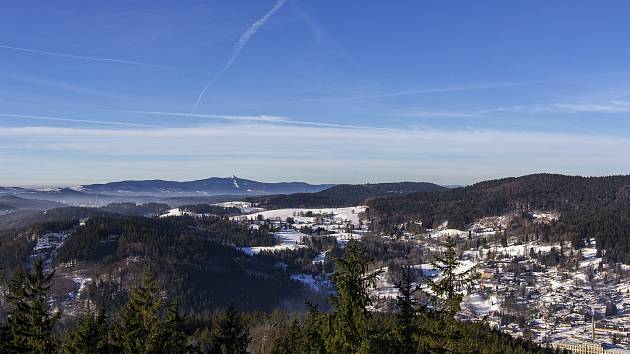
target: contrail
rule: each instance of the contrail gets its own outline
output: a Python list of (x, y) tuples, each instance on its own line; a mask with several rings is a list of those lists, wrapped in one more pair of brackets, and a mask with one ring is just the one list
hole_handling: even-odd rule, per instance
[(160, 126), (145, 124), (138, 123), (116, 122), (109, 121), (91, 120), (69, 118), (55, 117), (48, 116), (30, 115), (18, 114), (4, 113), (0, 113), (0, 117), (11, 118), (17, 118), (38, 120), (67, 122), (84, 123), (90, 124), (109, 125), (129, 127), (142, 127), (161, 128)]
[(262, 122), (281, 123), (287, 121), (285, 117), (266, 115), (227, 115), (205, 114), (175, 112), (147, 111), (121, 110), (114, 110), (114, 112), (129, 113), (147, 115), (166, 116), (190, 118), (206, 118), (223, 120), (234, 121), (245, 121)]
[(222, 115), (204, 114), (192, 113), (172, 112), (150, 111), (134, 111), (124, 110), (116, 112), (133, 113), (148, 115), (169, 116), (191, 118), (200, 118), (217, 119), (233, 121), (248, 121), (264, 123), (312, 126), (318, 127), (341, 128), (366, 129), (385, 130), (391, 130), (388, 128), (381, 128), (377, 127), (343, 124), (316, 122), (299, 120), (295, 120), (280, 116), (264, 115), (251, 116), (243, 115)]
[(155, 68), (160, 66), (156, 65), (134, 61), (118, 59), (95, 57), (78, 55), (55, 52), (41, 50), (10, 46), (6, 45), (0, 45), (0, 49), (4, 49), (31, 53), (45, 55), (55, 56), (75, 59), (93, 61), (111, 63), (130, 65), (140, 66), (147, 67), (151, 67)]
[(199, 95), (196, 102), (191, 111), (194, 112), (197, 108), (204, 96), (206, 92), (216, 81), (220, 79), (223, 74), (228, 71), (235, 61), (246, 44), (256, 33), (284, 4), (287, 0), (278, 0), (274, 6), (266, 15), (259, 19), (245, 31), (236, 44), (235, 44), (231, 55), (221, 71), (205, 86)]

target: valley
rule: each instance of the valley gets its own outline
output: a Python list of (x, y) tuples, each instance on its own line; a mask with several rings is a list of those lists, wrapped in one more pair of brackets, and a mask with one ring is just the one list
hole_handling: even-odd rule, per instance
[[(472, 285), (457, 289), (463, 300), (456, 319), (465, 323), (479, 323), (516, 338), (521, 338), (549, 348), (571, 348), (592, 343), (619, 351), (630, 348), (630, 266), (599, 242), (608, 242), (593, 224), (583, 230), (568, 222), (574, 217), (564, 204), (552, 203), (535, 192), (522, 190), (533, 176), (525, 176), (509, 201), (493, 195), (480, 196), (477, 190), (471, 204), (459, 204), (467, 191), (489, 185), (493, 194), (512, 182), (450, 189), (435, 191), (397, 193), (391, 196), (391, 184), (384, 188), (368, 187), (377, 193), (353, 206), (298, 207), (306, 201), (321, 199), (303, 195), (282, 197), (287, 208), (272, 208), (268, 199), (253, 200), (248, 197), (188, 205), (148, 204), (130, 202), (97, 208), (79, 207), (54, 208), (27, 215), (26, 227), (3, 230), (0, 239), (7, 254), (24, 255), (21, 260), (3, 259), (2, 272), (8, 275), (20, 263), (30, 268), (37, 257), (41, 259), (46, 270), (56, 270), (50, 301), (53, 307), (62, 310), (64, 321), (70, 321), (90, 303), (115, 310), (128, 295), (128, 289), (138, 282), (141, 270), (148, 265), (158, 270), (157, 278), (166, 289), (167, 296), (179, 296), (184, 311), (205, 311), (225, 306), (230, 300), (246, 291), (253, 292), (245, 298), (241, 295), (241, 309), (269, 311), (275, 309), (305, 311), (304, 299), (327, 309), (326, 298), (336, 294), (333, 276), (338, 258), (342, 257), (352, 239), (366, 246), (370, 272), (378, 275), (369, 295), (374, 301), (370, 309), (376, 313), (390, 313), (401, 293), (395, 283), (404, 267), (410, 267), (414, 273), (418, 304), (429, 309), (433, 306), (431, 282), (439, 282), (444, 275), (432, 261), (445, 251), (448, 242), (453, 242), (458, 253), (456, 273), (473, 272), (478, 278)], [(425, 207), (411, 210), (398, 200), (410, 200)], [(261, 290), (273, 295), (263, 299), (254, 295)], [(627, 239), (617, 241), (617, 247), (626, 247)], [(613, 203), (618, 208), (624, 208), (623, 199)], [(531, 193), (534, 198), (527, 202), (521, 198)], [(440, 206), (445, 200), (453, 210)], [(0, 286), (0, 292), (6, 292), (6, 283)], [(15, 216), (11, 211), (0, 219)], [(455, 214), (455, 222), (445, 218)], [(339, 199), (349, 200), (341, 193)]]

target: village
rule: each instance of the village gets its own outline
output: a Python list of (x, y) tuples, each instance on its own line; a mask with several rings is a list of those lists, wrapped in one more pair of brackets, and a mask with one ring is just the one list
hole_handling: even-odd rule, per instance
[[(480, 219), (467, 230), (449, 229), (447, 222), (436, 229), (428, 229), (425, 234), (406, 233), (403, 237), (427, 254), (442, 250), (441, 246), (448, 236), (464, 247), (476, 243), (469, 241), (483, 238), (484, 242), (467, 249), (461, 248), (460, 272), (474, 267), (479, 274), (479, 282), (471, 289), (462, 289), (466, 294), (459, 317), (463, 321), (482, 321), (509, 335), (530, 339), (542, 345), (582, 353), (630, 353), (630, 300), (630, 286), (626, 284), (630, 274), (630, 266), (605, 264), (596, 249), (595, 240), (589, 240), (588, 246), (574, 252), (569, 244), (543, 242), (539, 240), (523, 241), (522, 236), (500, 240), (498, 236), (511, 215)], [(357, 206), (349, 208), (257, 210), (253, 213), (232, 218), (255, 229), (264, 223), (272, 223), (278, 231), (274, 234), (279, 242), (276, 246), (243, 248), (244, 253), (255, 255), (260, 252), (306, 247), (303, 241), (308, 235), (299, 231), (305, 228), (325, 230), (342, 244), (353, 238), (359, 239), (369, 232), (369, 222), (360, 216), (366, 207)], [(384, 267), (373, 295), (377, 298), (393, 298), (398, 294), (388, 275), (388, 268)], [(295, 274), (291, 277), (316, 291), (326, 291), (329, 287), (325, 276)], [(439, 273), (428, 262), (413, 265), (421, 278), (439, 278)], [(538, 212), (533, 214), (534, 222), (547, 223), (559, 216), (553, 212)], [(550, 261), (550, 255), (559, 255), (560, 261)], [(313, 262), (323, 262), (322, 256)]]

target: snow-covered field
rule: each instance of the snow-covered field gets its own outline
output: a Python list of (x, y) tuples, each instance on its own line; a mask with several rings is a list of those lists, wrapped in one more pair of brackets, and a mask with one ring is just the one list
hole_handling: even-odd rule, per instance
[[(285, 220), (288, 218), (293, 218), (297, 223), (306, 224), (313, 224), (318, 215), (330, 215), (333, 221), (344, 222), (349, 222), (354, 225), (359, 225), (359, 214), (366, 210), (366, 206), (355, 206), (357, 207), (335, 208), (318, 208), (308, 209), (292, 208), (268, 210), (235, 217), (231, 218), (234, 220), (244, 220), (252, 218), (255, 219), (259, 217), (259, 214), (263, 219), (278, 220)], [(306, 216), (310, 212), (315, 216)]]
[(214, 204), (214, 205), (226, 208), (238, 208), (244, 214), (249, 214), (264, 211), (264, 209), (263, 208), (255, 207), (252, 203), (248, 202), (240, 201), (231, 201), (229, 202), (218, 203)]
[(165, 214), (160, 215), (161, 218), (170, 217), (177, 217), (186, 215), (187, 216), (198, 216), (200, 217), (201, 215), (186, 211), (184, 211), (178, 208), (168, 210)]
[(258, 247), (242, 247), (241, 250), (245, 253), (249, 255), (255, 255), (263, 251), (293, 250), (300, 248), (305, 246), (302, 241), (303, 236), (304, 237), (308, 235), (294, 230), (285, 231), (277, 232), (273, 234), (275, 239), (280, 243), (274, 246)]

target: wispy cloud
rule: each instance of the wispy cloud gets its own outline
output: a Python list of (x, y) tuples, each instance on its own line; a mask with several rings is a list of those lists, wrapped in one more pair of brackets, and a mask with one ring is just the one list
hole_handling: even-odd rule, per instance
[(394, 115), (399, 117), (420, 118), (492, 118), (492, 116), (469, 112), (449, 111), (436, 111), (414, 110), (398, 112), (394, 113)]
[(286, 102), (303, 102), (338, 101), (365, 100), (381, 99), (408, 96), (412, 96), (425, 94), (448, 93), (500, 88), (536, 84), (545, 82), (543, 81), (521, 81), (519, 82), (501, 82), (474, 84), (468, 85), (451, 86), (447, 87), (427, 88), (412, 90), (395, 91), (377, 94), (366, 94), (350, 96), (339, 96), (317, 97), (307, 98), (285, 101)]
[(287, 0), (278, 0), (270, 11), (251, 25), (242, 35), (238, 41), (234, 46), (233, 50), (228, 60), (225, 64), (221, 71), (216, 74), (213, 79), (206, 84), (200, 93), (192, 109), (192, 113), (196, 110), (208, 89), (226, 73), (231, 67), (247, 43), (266, 23), (284, 4)]
[(557, 103), (549, 106), (550, 110), (554, 110), (553, 109), (566, 111), (581, 112), (608, 113), (615, 113), (630, 112), (630, 102), (620, 101), (607, 101), (609, 102), (597, 103)]
[(0, 45), (0, 49), (10, 50), (36, 54), (54, 56), (68, 58), (73, 59), (107, 63), (130, 65), (146, 67), (151, 67), (155, 68), (160, 66), (152, 64), (142, 62), (120, 59), (79, 55), (57, 52), (35, 49), (12, 46), (4, 45)]
[(176, 112), (150, 111), (121, 110), (117, 112), (120, 112), (145, 115), (165, 116), (189, 118), (204, 119), (214, 119), (230, 121), (247, 122), (270, 122), (274, 123), (287, 121), (286, 117), (266, 115), (227, 115), (205, 114), (194, 113)]
[(0, 130), (0, 151), (11, 151), (10, 155), (0, 157), (0, 165), (11, 164), (11, 171), (0, 169), (0, 185), (13, 176), (29, 176), (34, 179), (22, 183), (53, 183), (58, 178), (68, 178), (67, 171), (71, 169), (76, 183), (94, 179), (137, 178), (170, 178), (183, 179), (213, 175), (228, 175), (234, 171), (252, 178), (283, 180), (293, 176), (331, 182), (351, 182), (397, 180), (430, 180), (443, 183), (467, 183), (492, 177), (516, 175), (542, 171), (594, 175), (622, 173), (630, 167), (625, 157), (630, 151), (630, 138), (576, 133), (548, 133), (528, 131), (446, 129), (388, 129), (340, 129), (332, 127), (292, 126), (245, 122), (237, 125), (218, 125), (183, 128), (157, 128), (129, 127), (125, 129), (32, 127), (7, 127)]
[(226, 115), (204, 114), (195, 113), (175, 112), (151, 111), (117, 111), (120, 112), (149, 115), (179, 117), (201, 119), (215, 119), (231, 121), (244, 122), (272, 123), (276, 124), (295, 125), (318, 127), (344, 128), (365, 129), (387, 129), (385, 128), (380, 128), (356, 125), (331, 123), (297, 120), (281, 116), (265, 115)]
[(630, 101), (618, 100), (604, 100), (602, 101), (590, 101), (568, 102), (562, 102), (541, 104), (519, 105), (496, 107), (488, 109), (476, 110), (470, 114), (488, 114), (505, 112), (518, 113), (578, 113), (582, 112), (589, 113), (619, 113), (630, 112)]
[(27, 75), (11, 73), (4, 73), (0, 72), (0, 76), (3, 76), (13, 80), (35, 85), (40, 86), (45, 86), (68, 92), (84, 95), (88, 95), (119, 100), (136, 100), (136, 99), (106, 91), (92, 88), (72, 83)]
[(89, 124), (104, 125), (113, 126), (128, 127), (157, 128), (160, 126), (146, 124), (125, 122), (108, 121), (98, 120), (80, 119), (61, 117), (48, 116), (36, 115), (31, 115), (8, 113), (0, 113), (1, 118), (11, 119), (30, 120), (48, 121), (65, 122), (76, 123)]
[(329, 38), (322, 28), (320, 24), (316, 21), (303, 9), (299, 6), (295, 0), (291, 0), (290, 3), (292, 7), (295, 12), (306, 24), (309, 28), (312, 34), (314, 39), (318, 44), (322, 45), (329, 42)]

